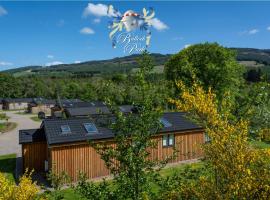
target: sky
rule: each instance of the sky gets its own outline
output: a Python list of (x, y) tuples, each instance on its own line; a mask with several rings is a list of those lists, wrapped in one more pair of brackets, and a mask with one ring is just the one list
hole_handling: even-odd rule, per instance
[(52, 1), (25, 2), (21, 1), (0, 1), (0, 71), (12, 68), (33, 65), (38, 65), (47, 66), (64, 63), (77, 63), (85, 61), (106, 59), (128, 55), (128, 53), (123, 51), (123, 46), (112, 47), (112, 42), (109, 37), (110, 30), (107, 23), (112, 20), (112, 15), (107, 14), (108, 5), (112, 5), (116, 9), (123, 15), (127, 10), (132, 10), (138, 13), (142, 13), (143, 8), (153, 8), (155, 12), (155, 16), (151, 20), (151, 41), (147, 51), (154, 53), (160, 53), (164, 54), (175, 53), (190, 45), (203, 42), (217, 42), (226, 47), (244, 47), (265, 49), (270, 48), (270, 2), (181, 2), (144, 1), (137, 2), (133, 1), (126, 2), (124, 1), (119, 2), (99, 1), (80, 1), (76, 2), (68, 1), (60, 1), (56, 2)]

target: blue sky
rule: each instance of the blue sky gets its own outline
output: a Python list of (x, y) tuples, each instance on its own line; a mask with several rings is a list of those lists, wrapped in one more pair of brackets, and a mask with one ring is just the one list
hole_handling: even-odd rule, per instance
[(128, 55), (123, 52), (121, 47), (114, 49), (108, 35), (109, 35), (108, 22), (111, 19), (103, 13), (102, 8), (107, 5), (112, 5), (119, 10), (122, 14), (127, 10), (131, 9), (137, 12), (142, 12), (143, 8), (153, 7), (156, 13), (154, 27), (151, 27), (152, 33), (151, 43), (148, 51), (158, 53), (176, 53), (188, 45), (207, 41), (212, 42), (217, 42), (228, 47), (270, 48), (270, 2), (159, 2), (149, 1), (133, 2), (108, 2), (92, 1), (66, 2), (62, 1), (56, 2), (51, 1), (37, 2), (14, 2), (0, 1), (0, 70), (30, 65), (48, 65), (60, 63), (70, 63), (104, 59)]

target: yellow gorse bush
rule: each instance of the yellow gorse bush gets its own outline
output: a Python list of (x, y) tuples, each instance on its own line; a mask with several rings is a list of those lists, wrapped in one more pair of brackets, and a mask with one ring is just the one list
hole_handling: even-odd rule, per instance
[(30, 200), (35, 199), (39, 190), (35, 183), (32, 182), (31, 178), (32, 172), (28, 173), (26, 170), (26, 173), (20, 178), (19, 183), (18, 185), (15, 184), (8, 180), (3, 173), (0, 172), (0, 200)]
[(230, 121), (230, 110), (231, 106), (229, 94), (225, 94), (222, 102), (218, 103), (215, 95), (210, 88), (207, 92), (199, 84), (194, 83), (192, 88), (188, 88), (181, 81), (177, 85), (181, 92), (179, 100), (170, 99), (169, 101), (175, 105), (178, 110), (188, 112), (193, 119), (201, 124), (205, 128), (205, 132), (209, 137), (211, 141), (203, 146), (206, 163), (211, 172), (212, 176), (206, 177), (201, 177), (197, 184), (191, 188), (185, 188), (200, 199), (207, 199), (211, 198), (218, 199), (270, 199), (270, 192), (269, 188), (270, 172), (269, 166), (270, 162), (269, 158), (270, 154), (270, 150), (259, 150), (250, 148), (248, 141), (248, 121), (240, 120), (237, 122)]

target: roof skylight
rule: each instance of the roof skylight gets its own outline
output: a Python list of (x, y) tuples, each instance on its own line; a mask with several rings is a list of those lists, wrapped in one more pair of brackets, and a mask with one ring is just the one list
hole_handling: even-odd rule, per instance
[(71, 130), (69, 126), (67, 125), (61, 125), (61, 131), (64, 135), (65, 134), (71, 133)]
[(98, 133), (98, 131), (96, 127), (93, 123), (85, 123), (83, 124), (87, 132), (87, 133), (91, 134), (92, 133)]
[(172, 125), (169, 121), (162, 117), (161, 119), (160, 117), (160, 121), (163, 125), (163, 126), (167, 128), (167, 127), (171, 127)]

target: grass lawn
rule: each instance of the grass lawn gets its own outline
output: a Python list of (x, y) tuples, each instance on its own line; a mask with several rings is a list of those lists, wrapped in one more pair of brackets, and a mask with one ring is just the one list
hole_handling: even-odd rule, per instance
[(33, 116), (29, 118), (32, 119), (32, 120), (37, 122), (41, 122), (41, 118), (40, 120), (37, 116)]
[(256, 140), (252, 140), (251, 142), (250, 140), (250, 145), (255, 148), (261, 149), (270, 148), (270, 143), (268, 143), (261, 141)]
[(0, 172), (4, 173), (9, 180), (14, 181), (15, 181), (15, 173), (14, 175), (16, 164), (16, 154), (12, 154), (8, 155), (0, 156)]
[(3, 133), (10, 131), (16, 128), (17, 126), (17, 124), (13, 122), (8, 122), (6, 123), (5, 121), (4, 123), (0, 123), (0, 132)]

